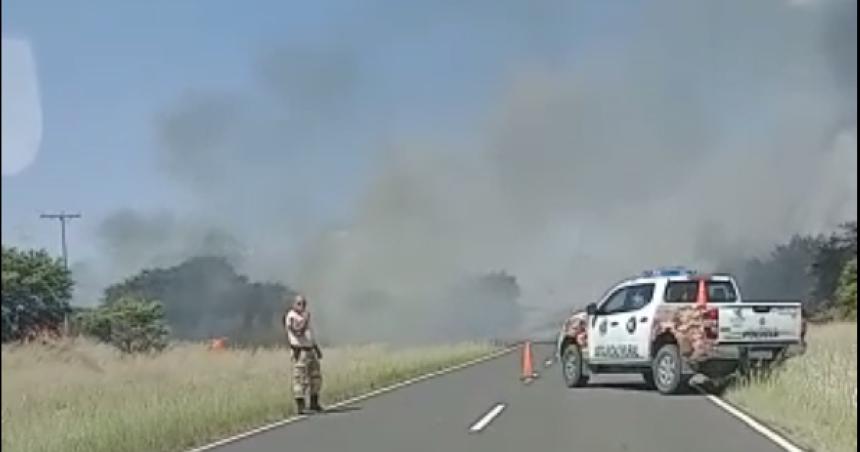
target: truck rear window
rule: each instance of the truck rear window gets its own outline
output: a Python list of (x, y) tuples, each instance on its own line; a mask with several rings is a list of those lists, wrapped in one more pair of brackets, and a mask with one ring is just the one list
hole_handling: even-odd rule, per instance
[[(666, 289), (665, 298), (666, 302), (673, 303), (692, 303), (696, 301), (698, 290), (698, 281), (675, 281), (668, 284)], [(732, 284), (727, 281), (707, 281), (706, 285), (710, 302), (732, 302), (737, 301), (737, 295)]]

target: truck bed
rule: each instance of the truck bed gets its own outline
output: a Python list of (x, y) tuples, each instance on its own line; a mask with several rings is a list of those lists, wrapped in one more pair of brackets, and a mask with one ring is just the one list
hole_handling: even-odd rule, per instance
[(795, 344), (801, 342), (802, 330), (802, 307), (799, 301), (775, 300), (746, 300), (740, 303), (719, 306), (719, 333), (717, 342), (721, 344)]

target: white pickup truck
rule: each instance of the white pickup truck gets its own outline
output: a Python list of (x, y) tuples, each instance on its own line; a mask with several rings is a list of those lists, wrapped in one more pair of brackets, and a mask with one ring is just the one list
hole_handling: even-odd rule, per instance
[(647, 272), (619, 283), (610, 289), (599, 302), (590, 304), (582, 311), (576, 312), (565, 321), (557, 341), (557, 351), (566, 386), (573, 387), (586, 385), (591, 374), (600, 373), (640, 373), (648, 384), (664, 394), (676, 393), (682, 389), (693, 375), (702, 374), (713, 379), (724, 377), (753, 363), (770, 363), (785, 358), (790, 348), (805, 347), (805, 323), (799, 301), (761, 301), (743, 300), (734, 277), (724, 274), (701, 275), (683, 268), (671, 268)]

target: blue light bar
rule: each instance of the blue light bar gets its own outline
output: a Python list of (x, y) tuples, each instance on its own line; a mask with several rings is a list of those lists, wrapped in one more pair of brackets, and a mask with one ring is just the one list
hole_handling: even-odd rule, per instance
[(642, 273), (642, 277), (658, 277), (681, 276), (686, 276), (693, 275), (697, 273), (696, 271), (682, 266), (676, 266), (674, 267), (665, 267), (652, 270), (647, 270)]

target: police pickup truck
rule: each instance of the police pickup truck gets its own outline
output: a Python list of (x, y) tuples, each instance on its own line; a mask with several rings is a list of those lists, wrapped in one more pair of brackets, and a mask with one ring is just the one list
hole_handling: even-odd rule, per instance
[(593, 373), (637, 373), (642, 375), (648, 385), (666, 395), (681, 391), (693, 375), (702, 374), (712, 379), (718, 379), (753, 365), (768, 365), (785, 357), (798, 346), (805, 347), (804, 339), (806, 327), (799, 301), (763, 301), (743, 300), (734, 277), (726, 274), (700, 274), (684, 268), (676, 267), (649, 271), (616, 284), (596, 303), (589, 304), (583, 311), (575, 312), (564, 323), (557, 341), (557, 352), (567, 387), (585, 386)]

